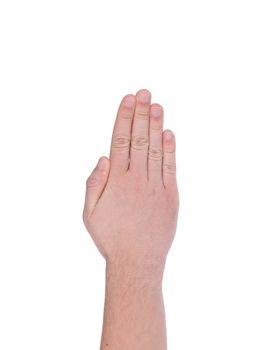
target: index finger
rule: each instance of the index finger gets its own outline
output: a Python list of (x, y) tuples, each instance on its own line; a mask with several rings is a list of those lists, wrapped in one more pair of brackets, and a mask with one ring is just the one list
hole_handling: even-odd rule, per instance
[(115, 123), (111, 143), (110, 157), (111, 161), (111, 171), (114, 173), (119, 173), (124, 172), (128, 170), (130, 151), (131, 133), (132, 125), (136, 102), (135, 96), (131, 94), (125, 96), (122, 100), (120, 104)]

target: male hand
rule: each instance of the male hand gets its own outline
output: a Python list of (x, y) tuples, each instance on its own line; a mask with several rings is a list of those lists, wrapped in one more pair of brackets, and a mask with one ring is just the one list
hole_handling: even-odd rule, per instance
[(124, 97), (120, 105), (114, 127), (111, 144), (110, 159), (101, 157), (96, 167), (87, 180), (86, 196), (83, 217), (84, 223), (99, 250), (108, 263), (131, 266), (136, 266), (144, 270), (163, 269), (167, 254), (175, 234), (177, 221), (179, 201), (176, 179), (175, 140), (174, 134), (169, 130), (163, 131), (163, 107), (158, 104), (151, 104), (151, 93), (147, 90), (139, 90), (135, 96), (130, 94)]

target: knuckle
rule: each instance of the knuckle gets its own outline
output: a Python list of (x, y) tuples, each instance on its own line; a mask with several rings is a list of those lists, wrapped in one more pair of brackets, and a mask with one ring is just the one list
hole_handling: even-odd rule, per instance
[(163, 170), (165, 173), (174, 174), (176, 173), (176, 163), (172, 161), (173, 162), (165, 162), (163, 165)]
[(135, 149), (146, 149), (148, 146), (149, 142), (148, 137), (140, 136), (134, 136), (132, 139), (132, 147)]
[(115, 136), (114, 138), (113, 136), (112, 147), (112, 148), (116, 149), (120, 149), (124, 150), (129, 149), (130, 143), (130, 138), (125, 136)]
[(120, 115), (121, 119), (123, 119), (132, 120), (133, 118), (133, 113), (130, 111), (122, 111), (122, 113)]
[(151, 130), (151, 131), (155, 133), (158, 132), (156, 133), (160, 133), (164, 130), (163, 129), (162, 125), (155, 125), (153, 122), (150, 128)]
[(157, 160), (161, 160), (162, 158), (162, 150), (157, 148), (149, 148), (149, 158), (152, 159)]
[(149, 118), (149, 110), (137, 110), (135, 114), (135, 116), (136, 118), (145, 120)]

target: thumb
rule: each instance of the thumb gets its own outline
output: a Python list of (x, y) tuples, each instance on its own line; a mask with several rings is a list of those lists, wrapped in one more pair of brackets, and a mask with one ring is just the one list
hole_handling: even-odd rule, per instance
[(84, 210), (84, 216), (90, 217), (93, 212), (96, 205), (97, 205), (98, 201), (101, 196), (106, 185), (109, 173), (110, 167), (110, 163), (109, 159), (105, 157), (101, 157), (98, 162), (96, 166), (91, 174), (88, 178), (86, 184), (86, 192)]

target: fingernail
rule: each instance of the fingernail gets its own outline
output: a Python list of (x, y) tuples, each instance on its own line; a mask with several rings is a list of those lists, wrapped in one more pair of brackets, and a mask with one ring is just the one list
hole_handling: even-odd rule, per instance
[(139, 101), (139, 102), (144, 103), (149, 103), (151, 98), (151, 95), (149, 91), (145, 90), (141, 91), (140, 91), (137, 96)]
[(165, 140), (171, 140), (173, 137), (173, 133), (170, 131), (166, 131), (164, 134)]
[(160, 116), (161, 114), (161, 108), (159, 107), (154, 107), (156, 108), (151, 108), (151, 116), (155, 117), (156, 118)]
[(128, 95), (123, 102), (124, 106), (129, 107), (127, 108), (132, 108), (134, 104), (135, 99), (133, 95)]

